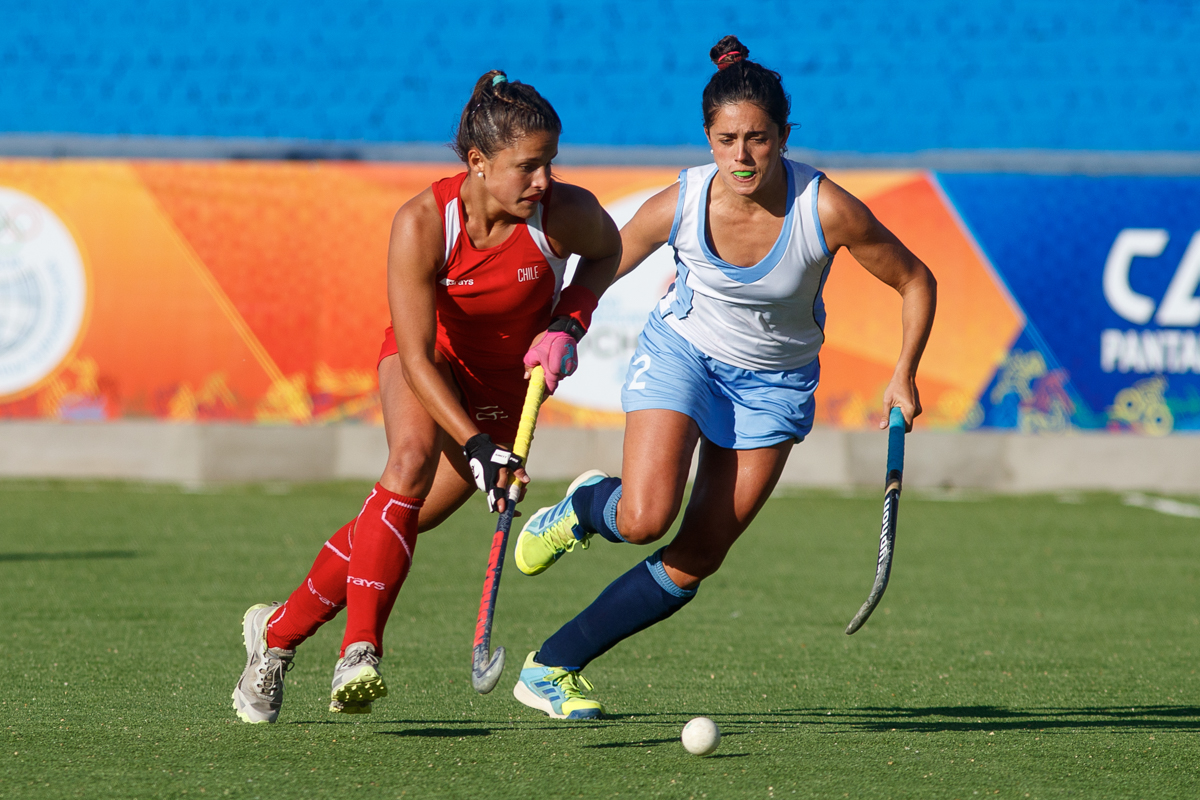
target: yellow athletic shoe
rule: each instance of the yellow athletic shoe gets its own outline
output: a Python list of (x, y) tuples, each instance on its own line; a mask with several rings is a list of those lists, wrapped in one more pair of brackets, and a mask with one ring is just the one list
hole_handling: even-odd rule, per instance
[(610, 476), (600, 470), (591, 470), (577, 477), (571, 484), (564, 499), (554, 506), (542, 508), (532, 515), (519, 534), (514, 553), (515, 562), (519, 570), (528, 575), (536, 575), (546, 570), (565, 553), (574, 549), (579, 543), (585, 550), (593, 533), (582, 531), (572, 503), (573, 494), (579, 488), (594, 484)]
[(535, 660), (536, 652), (531, 652), (527, 657), (513, 692), (515, 698), (525, 705), (544, 712), (555, 719), (595, 719), (603, 716), (603, 707), (599, 702), (586, 698), (583, 693), (595, 687), (577, 671), (570, 671), (562, 668), (545, 666)]

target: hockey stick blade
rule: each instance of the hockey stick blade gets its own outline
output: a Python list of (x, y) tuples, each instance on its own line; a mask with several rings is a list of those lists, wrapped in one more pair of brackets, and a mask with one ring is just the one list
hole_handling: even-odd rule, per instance
[(876, 574), (872, 588), (867, 599), (846, 628), (846, 634), (851, 635), (861, 628), (870, 616), (881, 600), (889, 582), (895, 541), (895, 534), (900, 492), (898, 487), (885, 495), (883, 521), (881, 530)]
[(472, 680), (473, 687), (479, 694), (487, 694), (495, 688), (504, 669), (506, 652), (503, 646), (498, 647), (489, 660), (486, 645), (481, 644), (474, 649)]
[(505, 649), (499, 646), (489, 659), (490, 638), (495, 607), (508, 538), (519, 488), (514, 487), (510, 490), (505, 511), (501, 513), (493, 541), (486, 578), (483, 588), (473, 651), (472, 668), (472, 686), (480, 694), (489, 693), (496, 686), (505, 665)]
[(880, 602), (889, 582), (894, 551), (903, 471), (905, 422), (900, 408), (893, 408), (890, 413), (889, 427), (888, 468), (876, 572), (873, 585), (866, 601), (845, 629), (846, 635), (851, 635), (862, 627)]

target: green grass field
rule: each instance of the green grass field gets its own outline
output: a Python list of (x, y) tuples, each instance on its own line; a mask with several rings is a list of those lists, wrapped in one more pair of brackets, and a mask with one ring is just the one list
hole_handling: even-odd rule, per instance
[[(774, 498), (719, 572), (681, 614), (619, 646), (587, 670), (612, 719), (579, 724), (550, 720), (514, 702), (510, 687), (523, 656), (649, 549), (597, 543), (534, 579), (506, 570), (493, 641), (511, 652), (507, 673), (492, 696), (475, 695), (468, 679), (473, 627), (492, 524), (478, 500), (437, 531), (421, 535), (416, 563), (390, 622), (384, 673), (393, 691), (371, 717), (339, 718), (324, 710), (341, 627), (334, 622), (301, 648), (279, 725), (250, 727), (235, 720), (229, 694), (245, 660), (239, 622), (247, 605), (286, 597), (327, 535), (356, 512), (367, 487), (359, 484), (235, 488), (197, 493), (136, 484), (0, 482), (0, 598), (4, 688), (0, 712), (6, 744), (0, 772), (1, 797), (475, 798), (642, 797), (689, 798), (1192, 798), (1200, 796), (1200, 684), (1198, 670), (1200, 521), (1123, 505), (1119, 496), (939, 497), (909, 491), (902, 504), (895, 572), (885, 602), (862, 631), (848, 638), (842, 629), (866, 596), (873, 573), (880, 506), (878, 494), (801, 493)], [(690, 757), (677, 741), (683, 723), (700, 714), (716, 719), (725, 737), (712, 758)], [(563, 486), (542, 483), (531, 494), (526, 510), (557, 497)]]

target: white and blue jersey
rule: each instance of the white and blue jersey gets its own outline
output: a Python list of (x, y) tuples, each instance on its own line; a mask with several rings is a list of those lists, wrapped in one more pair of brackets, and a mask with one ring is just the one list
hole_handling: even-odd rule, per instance
[(668, 244), (674, 248), (677, 273), (674, 285), (659, 303), (659, 311), (673, 329), (703, 352), (729, 364), (751, 370), (791, 370), (814, 361), (824, 340), (823, 328), (825, 315), (821, 294), (831, 259), (817, 214), (818, 185), (822, 174), (811, 166), (783, 159), (787, 180), (786, 211), (782, 229), (773, 247), (758, 264), (743, 268), (725, 262), (714, 253), (707, 238), (707, 199), (718, 168), (713, 164), (681, 171), (676, 212)]
[(774, 246), (758, 264), (743, 268), (725, 262), (714, 253), (707, 237), (707, 199), (718, 168), (713, 164), (681, 171), (676, 212), (668, 243), (675, 249), (677, 279), (659, 303), (642, 332), (622, 390), (622, 404), (625, 412), (653, 408), (679, 411), (695, 419), (705, 437), (722, 448), (751, 449), (804, 438), (812, 427), (825, 313), (821, 294), (832, 258), (824, 239), (817, 211), (818, 186), (822, 174), (810, 166), (784, 159), (788, 190), (784, 223)]

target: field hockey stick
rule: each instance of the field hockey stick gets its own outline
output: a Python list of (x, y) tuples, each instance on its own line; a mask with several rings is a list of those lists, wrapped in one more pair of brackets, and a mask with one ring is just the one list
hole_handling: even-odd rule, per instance
[(890, 412), (887, 469), (884, 504), (876, 574), (873, 586), (867, 599), (846, 628), (846, 635), (854, 634), (867, 620), (881, 600), (889, 581), (893, 557), (897, 525), (899, 501), (901, 492), (904, 455), (905, 419), (900, 408), (894, 406)]
[[(491, 691), (498, 682), (505, 664), (505, 649), (501, 645), (489, 659), (490, 639), (496, 602), (509, 534), (521, 488), (519, 481), (514, 474), (510, 479), (505, 509), (500, 515), (492, 543), (478, 614), (474, 641), (472, 671), (472, 685), (477, 692), (485, 694)], [(523, 462), (527, 459), (539, 410), (545, 395), (545, 381), (542, 366), (532, 368), (513, 451)]]

